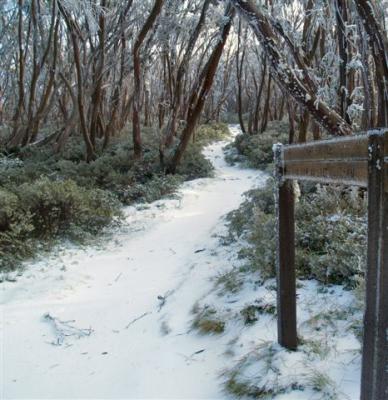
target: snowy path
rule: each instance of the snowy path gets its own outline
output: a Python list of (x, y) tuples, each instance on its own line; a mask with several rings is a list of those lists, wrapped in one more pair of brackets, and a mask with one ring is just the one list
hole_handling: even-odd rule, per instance
[[(1, 398), (57, 399), (96, 398), (111, 399), (116, 398), (225, 398), (217, 378), (220, 371), (226, 367), (224, 353), (228, 338), (221, 336), (202, 336), (190, 331), (191, 310), (195, 302), (207, 294), (213, 285), (210, 279), (229, 260), (217, 255), (217, 239), (214, 235), (223, 230), (221, 217), (238, 206), (245, 191), (264, 182), (266, 178), (261, 172), (228, 166), (224, 161), (222, 149), (225, 141), (208, 146), (205, 153), (217, 169), (215, 178), (197, 180), (183, 185), (180, 200), (162, 200), (142, 210), (127, 208), (129, 228), (119, 231), (114, 240), (101, 250), (91, 248), (86, 250), (70, 248), (44, 262), (35, 263), (15, 282), (0, 283), (1, 325)], [(69, 323), (58, 327), (65, 330), (65, 336), (59, 336), (52, 321), (46, 315)], [(86, 330), (82, 331), (71, 330), (70, 326)], [(237, 133), (237, 128), (231, 128), (233, 134)], [(85, 336), (78, 337), (77, 332)]]

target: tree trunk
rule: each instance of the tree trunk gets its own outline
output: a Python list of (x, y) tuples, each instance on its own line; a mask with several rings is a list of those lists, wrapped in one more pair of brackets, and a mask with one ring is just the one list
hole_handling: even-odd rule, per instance
[(172, 145), (177, 129), (177, 120), (181, 107), (181, 103), (183, 87), (183, 78), (187, 71), (188, 65), (194, 49), (206, 20), (206, 14), (210, 4), (210, 0), (205, 0), (201, 12), (199, 19), (186, 47), (185, 53), (176, 73), (176, 85), (171, 108), (171, 113), (168, 121), (160, 148), (160, 151), (164, 152), (164, 148)]
[(139, 118), (141, 101), (141, 70), (140, 49), (148, 33), (152, 28), (157, 18), (161, 12), (164, 2), (164, 0), (155, 0), (152, 10), (136, 39), (133, 49), (134, 80), (133, 112), (132, 118), (133, 132), (134, 158), (138, 160), (142, 158), (142, 143), (141, 139), (140, 116)]
[(307, 110), (302, 110), (301, 116), (300, 119), (299, 128), (298, 143), (304, 143), (307, 141), (307, 137), (308, 129), (310, 121), (310, 115)]
[(369, 37), (369, 43), (372, 50), (372, 54), (375, 62), (376, 72), (376, 78), (378, 93), (379, 104), (378, 109), (378, 126), (385, 127), (388, 125), (388, 61), (387, 57), (388, 51), (388, 40), (384, 31), (376, 17), (377, 13), (375, 9), (372, 1), (366, 0), (355, 0), (356, 7), (362, 23)]
[[(90, 122), (90, 132), (91, 142), (95, 148), (96, 142), (97, 132), (98, 126), (99, 114), (101, 110), (101, 104), (103, 99), (102, 92), (105, 64), (105, 11), (101, 10), (99, 18), (99, 25), (98, 38), (99, 40), (97, 65), (95, 68), (94, 79), (95, 85), (94, 90), (92, 96), (92, 101), (91, 106), (92, 108)], [(106, 6), (106, 0), (101, 0), (100, 6), (103, 8)]]
[(271, 92), (271, 83), (272, 77), (270, 73), (268, 76), (267, 87), (267, 91), (265, 104), (262, 117), (262, 121), (260, 131), (262, 133), (267, 129), (270, 106)]
[(84, 100), (84, 86), (80, 55), (77, 33), (77, 29), (74, 22), (70, 17), (67, 12), (64, 8), (61, 3), (58, 3), (59, 8), (65, 20), (65, 22), (69, 30), (73, 48), (74, 60), (75, 65), (76, 69), (77, 83), (77, 97), (78, 111), (80, 122), (82, 135), (86, 146), (86, 161), (89, 162), (96, 158), (95, 150), (90, 138), (86, 122)]
[[(236, 63), (236, 67), (237, 89), (237, 105), (238, 117), (241, 130), (244, 134), (246, 133), (245, 122), (244, 124), (243, 115), (242, 91), (242, 75), (243, 67), (245, 56), (246, 46), (244, 42), (241, 56), (240, 58), (241, 38), (241, 21), (239, 21), (238, 32), (237, 42)], [(244, 39), (245, 39), (247, 31), (245, 29), (245, 35)]]
[(348, 46), (346, 32), (346, 26), (348, 23), (348, 19), (347, 0), (335, 0), (336, 2), (337, 35), (338, 39), (338, 45), (340, 61), (339, 68), (339, 86), (338, 90), (339, 102), (339, 112), (342, 118), (344, 118), (349, 124), (351, 123), (350, 118), (347, 112), (347, 109), (350, 103), (348, 88), (348, 73), (347, 69), (348, 63)]
[(221, 36), (201, 74), (204, 78), (199, 91), (195, 90), (191, 97), (191, 102), (189, 105), (189, 110), (185, 128), (182, 133), (180, 142), (167, 169), (167, 173), (175, 173), (197, 124), (209, 92), (212, 86), (217, 68), (223, 52), (224, 47), (230, 31), (234, 14), (235, 13), (229, 3), (226, 8), (225, 16), (228, 21), (223, 27), (221, 32)]

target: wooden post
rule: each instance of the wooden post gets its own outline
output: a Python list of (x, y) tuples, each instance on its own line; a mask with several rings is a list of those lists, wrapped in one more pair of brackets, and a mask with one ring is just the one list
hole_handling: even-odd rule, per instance
[(294, 199), (293, 182), (290, 180), (283, 181), (282, 176), (282, 145), (277, 145), (274, 149), (277, 171), (278, 180), (277, 185), (277, 276), (277, 303), (278, 325), (278, 341), (280, 345), (294, 351), (297, 347), (296, 308), (296, 287), (295, 264), (295, 232), (294, 209)]
[(388, 275), (388, 193), (384, 183), (387, 165), (384, 159), (384, 136), (380, 134), (370, 134), (369, 139), (368, 185), (368, 256), (366, 276), (366, 304), (364, 320), (363, 356), (362, 367), (361, 400), (388, 400)]
[[(376, 400), (379, 399), (388, 400), (388, 194), (386, 187), (383, 195), (382, 212), (382, 228), (381, 232), (379, 253), (380, 257), (380, 262), (378, 274), (377, 301), (377, 339), (376, 347), (377, 351), (376, 362), (376, 380), (377, 384), (376, 391)], [(387, 168), (388, 164), (384, 166)]]

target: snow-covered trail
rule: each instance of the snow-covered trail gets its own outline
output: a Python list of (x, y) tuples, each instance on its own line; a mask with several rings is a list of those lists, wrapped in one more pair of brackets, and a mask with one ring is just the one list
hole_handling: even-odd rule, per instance
[[(86, 250), (70, 248), (52, 257), (48, 261), (32, 264), (16, 282), (0, 283), (1, 325), (0, 396), (6, 399), (67, 399), (96, 398), (110, 399), (157, 398), (226, 398), (217, 378), (220, 371), (226, 367), (224, 353), (227, 343), (227, 336), (202, 336), (190, 330), (192, 305), (212, 289), (211, 279), (223, 265), (228, 266), (228, 260), (217, 254), (218, 239), (215, 235), (223, 230), (222, 216), (239, 206), (245, 191), (264, 182), (267, 176), (257, 171), (228, 166), (223, 157), (224, 141), (207, 146), (205, 152), (216, 168), (216, 177), (184, 183), (179, 200), (161, 200), (142, 210), (131, 207), (126, 210), (129, 228), (119, 230), (112, 241), (103, 249), (90, 248)], [(43, 317), (47, 315), (65, 322), (65, 336), (58, 335), (53, 320)], [(238, 128), (231, 127), (232, 135), (238, 134)], [(76, 331), (68, 326), (92, 330)], [(84, 334), (83, 338), (74, 333)]]

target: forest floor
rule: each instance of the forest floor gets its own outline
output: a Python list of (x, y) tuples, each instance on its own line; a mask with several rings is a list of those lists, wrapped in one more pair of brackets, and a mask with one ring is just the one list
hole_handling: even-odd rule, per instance
[[(238, 255), (242, 243), (221, 244), (228, 231), (224, 215), (240, 206), (245, 191), (265, 184), (268, 176), (260, 171), (227, 165), (224, 158), (225, 141), (206, 146), (205, 154), (215, 167), (215, 176), (184, 183), (176, 198), (158, 201), (151, 204), (125, 208), (126, 224), (114, 231), (111, 239), (102, 246), (86, 247), (65, 246), (52, 253), (51, 258), (29, 264), (21, 275), (10, 275), (0, 284), (2, 337), (0, 387), (0, 399), (134, 399), (145, 398), (168, 399), (226, 399), (237, 398), (225, 391), (225, 387), (236, 394), (276, 400), (358, 399), (360, 364), (359, 344), (350, 326), (360, 315), (354, 308), (354, 295), (340, 286), (332, 286), (325, 290), (314, 281), (298, 281), (298, 322), (303, 341), (298, 352), (290, 353), (276, 345), (276, 317), (273, 312), (276, 299), (276, 288), (273, 280), (262, 282), (258, 276), (249, 277), (243, 282), (237, 282), (233, 273), (227, 283), (228, 272), (244, 264)], [(199, 334), (198, 326), (205, 332), (208, 327), (213, 334)], [(232, 137), (240, 132), (236, 127), (231, 127)]]
[(0, 285), (2, 324), (2, 355), (1, 398), (33, 398), (37, 399), (60, 398), (218, 398), (224, 396), (217, 381), (218, 374), (225, 365), (224, 353), (229, 339), (218, 336), (202, 336), (191, 330), (193, 305), (212, 290), (213, 284), (210, 278), (229, 266), (229, 261), (224, 252), (218, 257), (219, 235), (225, 228), (221, 217), (241, 204), (243, 193), (253, 187), (264, 183), (267, 177), (261, 172), (227, 165), (223, 156), (223, 148), (228, 142), (218, 142), (206, 147), (205, 154), (215, 166), (215, 177), (195, 180), (182, 185), (178, 198), (157, 201), (148, 206), (126, 208), (126, 225), (115, 232), (114, 239), (101, 248), (93, 247), (82, 249), (69, 246), (55, 253), (48, 259), (33, 263), (15, 281), (10, 277)]

